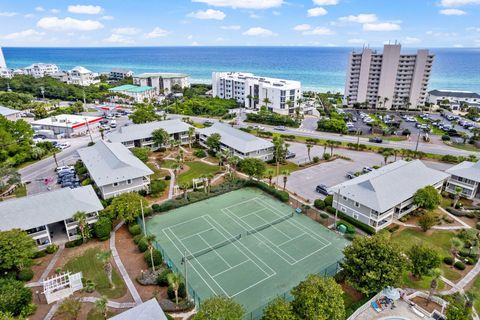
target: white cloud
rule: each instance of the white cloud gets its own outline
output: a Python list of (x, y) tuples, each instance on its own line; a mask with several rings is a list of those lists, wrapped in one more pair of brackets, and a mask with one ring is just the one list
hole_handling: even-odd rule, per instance
[(225, 13), (219, 10), (209, 9), (205, 10), (198, 10), (198, 11), (187, 14), (187, 18), (188, 17), (205, 20), (222, 20), (226, 17)]
[(299, 24), (301, 25), (296, 25), (293, 29), (293, 30), (298, 31), (306, 31), (311, 29), (311, 26), (308, 24)]
[(30, 14), (26, 14), (25, 13), (24, 18), (32, 18), (36, 16), (32, 13), (28, 13)]
[(366, 40), (357, 38), (352, 38), (354, 39), (350, 39), (346, 42), (353, 44), (365, 44), (366, 42)]
[(246, 9), (266, 9), (271, 8), (278, 7), (285, 3), (284, 0), (191, 0), (194, 2), (204, 3), (212, 6), (225, 7), (239, 8)]
[(137, 34), (141, 32), (141, 29), (132, 27), (122, 27), (118, 28), (112, 29), (112, 33), (114, 34), (123, 35), (133, 35)]
[(267, 29), (260, 27), (253, 27), (247, 30), (248, 31), (243, 32), (243, 35), (252, 36), (260, 36), (265, 37), (277, 35), (275, 33), (268, 29)]
[(193, 41), (191, 44), (191, 46), (199, 46), (200, 45), (197, 41)]
[(339, 19), (340, 21), (347, 22), (351, 22), (363, 24), (368, 23), (372, 23), (377, 21), (378, 19), (376, 15), (374, 14), (361, 14), (357, 15), (352, 15), (341, 17)]
[(272, 14), (275, 16), (280, 16), (281, 14), (281, 12), (277, 11), (272, 11)]
[(454, 37), (458, 36), (458, 33), (454, 32), (435, 32), (431, 30), (430, 30), (426, 32), (427, 35), (431, 35), (435, 37), (444, 37), (442, 38), (450, 37)]
[(113, 16), (105, 15), (107, 16), (103, 16), (99, 19), (104, 20), (112, 20), (115, 18)]
[(112, 34), (111, 36), (103, 40), (106, 42), (121, 44), (130, 44), (135, 42), (130, 38), (123, 35), (117, 34)]
[(100, 14), (102, 11), (103, 13), (103, 8), (101, 6), (89, 5), (69, 5), (68, 8), (68, 12), (79, 14)]
[(146, 34), (145, 33), (145, 38), (152, 39), (162, 37), (164, 37), (170, 34), (170, 32), (159, 27), (155, 27), (152, 31)]
[(366, 31), (393, 31), (400, 30), (401, 28), (399, 24), (390, 22), (382, 22), (378, 23), (367, 23), (363, 24), (363, 30)]
[(50, 10), (51, 13), (56, 14), (57, 14), (61, 12), (59, 9), (54, 8)]
[(443, 9), (439, 11), (440, 14), (445, 15), (453, 15), (458, 16), (467, 14), (468, 13), (464, 11), (459, 9)]
[(319, 16), (323, 16), (327, 14), (328, 12), (327, 10), (321, 7), (317, 7), (315, 8), (309, 9), (307, 12), (308, 16), (313, 17)]
[(466, 5), (480, 5), (480, 0), (442, 0), (440, 3), (441, 6), (448, 7), (456, 7)]
[(403, 41), (401, 41), (405, 44), (415, 44), (420, 42), (422, 41), (418, 38), (414, 37), (407, 37), (409, 36), (405, 37)]
[(231, 25), (229, 26), (221, 26), (221, 29), (226, 30), (238, 30), (242, 27), (239, 25)]
[(44, 35), (46, 33), (35, 31), (37, 30), (32, 29), (22, 30), (24, 31), (14, 32), (0, 37), (1, 38), (7, 40), (13, 40), (24, 39), (29, 38), (27, 39), (37, 38), (37, 39)]
[(46, 11), (45, 10), (43, 7), (39, 6), (38, 5), (35, 9), (35, 11), (42, 12)]
[(317, 5), (323, 6), (328, 5), (337, 5), (339, 1), (337, 0), (313, 0), (313, 3)]
[(261, 16), (253, 12), (252, 11), (249, 15), (249, 17), (253, 19), (257, 19), (261, 18)]
[(334, 33), (333, 31), (328, 28), (324, 27), (314, 27), (316, 28), (306, 31), (305, 31), (301, 34), (308, 35), (330, 35)]
[(0, 12), (0, 17), (12, 17), (17, 15), (17, 13), (15, 12)]
[(80, 20), (68, 17), (64, 18), (52, 17), (44, 17), (37, 22), (37, 26), (44, 29), (56, 31), (76, 30), (85, 31), (91, 31), (101, 29), (104, 27), (102, 23), (92, 20)]

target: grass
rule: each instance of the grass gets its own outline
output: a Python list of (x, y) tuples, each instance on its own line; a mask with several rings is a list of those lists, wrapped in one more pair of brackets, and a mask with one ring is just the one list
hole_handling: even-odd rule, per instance
[[(287, 162), (284, 164), (280, 164), (279, 169), (279, 174), (281, 174), (283, 170), (287, 170), (290, 174), (291, 173), (300, 169), (300, 167), (296, 164), (291, 162)], [(275, 164), (267, 164), (267, 170), (269, 169), (273, 169), (275, 173), (277, 168)]]
[(152, 180), (159, 179), (161, 179), (167, 175), (169, 173), (163, 170), (158, 169), (153, 163), (147, 163), (147, 165), (154, 173), (151, 177)]
[(466, 292), (470, 293), (473, 297), (473, 303), (476, 310), (480, 310), (480, 277), (477, 276), (474, 281), (472, 287)]
[(161, 160), (160, 166), (164, 168), (168, 168), (173, 169), (176, 163), (176, 161), (174, 160), (163, 160), (162, 162)]
[(189, 162), (184, 163), (190, 168), (188, 170), (178, 175), (177, 180), (177, 185), (187, 184), (191, 187), (192, 180), (200, 177), (204, 175), (209, 175), (209, 174), (213, 175), (221, 171), (219, 167), (210, 165), (200, 161), (193, 161)]
[(442, 208), (446, 208), (451, 207), (453, 203), (453, 199), (452, 199), (448, 197), (442, 197), (442, 199), (440, 205)]
[(102, 264), (96, 257), (97, 253), (101, 252), (101, 248), (93, 248), (86, 251), (80, 256), (72, 258), (64, 265), (62, 269), (67, 270), (73, 273), (82, 272), (83, 278), (91, 280), (95, 283), (95, 287), (96, 291), (110, 299), (114, 299), (122, 297), (126, 294), (126, 287), (122, 279), (114, 269), (112, 272), (112, 277), (115, 288), (110, 288), (108, 280)]
[[(105, 319), (102, 313), (97, 310), (98, 309), (94, 307), (88, 312), (86, 320), (103, 320)], [(108, 317), (109, 318), (115, 316), (117, 313), (109, 310), (107, 311)]]
[(416, 119), (418, 123), (423, 124), (427, 124), (431, 126), (432, 132), (431, 133), (435, 135), (444, 135), (445, 133), (445, 132), (437, 127), (433, 126), (431, 121), (428, 121), (423, 119), (418, 116), (417, 115)]
[(88, 107), (87, 112), (97, 112), (99, 111), (95, 108), (89, 108)]
[[(408, 275), (410, 275), (410, 271), (405, 271), (402, 276), (402, 283), (404, 287), (406, 287), (414, 289), (426, 290), (430, 289), (430, 282), (431, 284), (432, 277), (428, 276), (422, 276), (420, 279), (416, 280), (412, 280), (412, 278)], [(442, 291), (445, 287), (445, 285), (443, 281), (439, 281), (437, 289)]]
[(16, 198), (25, 197), (27, 194), (27, 189), (26, 184), (22, 184), (22, 185), (16, 188), (14, 194)]
[(480, 151), (480, 149), (474, 146), (475, 145), (465, 144), (460, 144), (443, 141), (445, 142), (443, 143), (451, 147), (467, 151), (478, 152)]

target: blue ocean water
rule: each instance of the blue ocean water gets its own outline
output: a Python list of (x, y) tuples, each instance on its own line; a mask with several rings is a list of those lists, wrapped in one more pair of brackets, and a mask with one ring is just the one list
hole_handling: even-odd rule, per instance
[[(8, 66), (12, 68), (23, 67), (35, 62), (55, 63), (63, 69), (68, 69), (80, 65), (97, 72), (108, 71), (116, 67), (128, 68), (136, 73), (149, 72), (179, 72), (191, 74), (192, 82), (210, 83), (212, 71), (239, 71), (250, 72), (261, 75), (302, 81), (303, 89), (322, 91), (343, 91), (347, 61), (350, 48), (300, 47), (154, 47), (102, 48), (21, 48), (5, 47), (3, 50)], [(450, 89), (480, 92), (480, 48), (465, 48), (445, 49), (436, 48), (430, 50), (436, 55), (429, 89)]]

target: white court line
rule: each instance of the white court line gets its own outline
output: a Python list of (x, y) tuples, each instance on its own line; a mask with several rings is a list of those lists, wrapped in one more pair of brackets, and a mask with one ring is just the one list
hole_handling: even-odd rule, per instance
[(185, 224), (190, 222), (194, 220), (201, 219), (204, 217), (202, 216), (198, 216), (200, 217), (197, 217), (184, 221), (168, 227), (170, 229), (176, 227), (176, 226)]
[[(231, 265), (217, 252), (218, 251), (214, 249), (213, 252), (230, 268), (231, 268)], [(210, 248), (214, 248), (213, 247), (209, 245), (207, 241), (200, 235), (199, 236), (205, 244), (206, 243)]]
[[(210, 285), (201, 275), (192, 264), (190, 264), (191, 268), (195, 271), (200, 278), (215, 295), (217, 295), (217, 293)], [(166, 228), (161, 231), (166, 235), (166, 236), (169, 240), (175, 247), (177, 249), (181, 256), (183, 256), (184, 253), (183, 253), (168, 235), (165, 231), (165, 230), (169, 228)]]
[(302, 232), (302, 233), (295, 237), (285, 241), (277, 245), (280, 246), (281, 246), (297, 239), (305, 235), (308, 235), (304, 232)]
[(245, 260), (237, 264), (214, 275), (211, 277), (217, 277), (217, 276), (229, 271), (232, 269), (233, 269), (241, 265), (250, 261), (252, 260), (249, 259), (247, 260)]
[[(214, 230), (213, 228), (209, 228), (209, 229), (204, 230), (183, 238), (180, 238), (181, 241), (197, 236), (199, 236), (204, 233)], [(168, 227), (171, 231), (173, 231), (169, 228), (171, 227)]]
[[(291, 237), (279, 229), (274, 225), (270, 226), (272, 227), (279, 232), (289, 239), (291, 239)], [(255, 214), (256, 216), (262, 220), (267, 223), (271, 223), (270, 222), (266, 220), (262, 217), (257, 214)], [(267, 210), (271, 212), (271, 210), (267, 208), (264, 208)]]
[[(287, 263), (291, 264), (292, 266), (292, 262), (289, 261), (278, 252), (271, 247), (276, 247), (287, 256), (292, 260), (294, 261), (296, 260), (287, 253), (280, 248), (279, 248), (272, 242), (266, 237), (262, 234), (258, 233), (264, 240), (264, 241), (257, 237), (257, 233), (252, 233), (251, 236), (255, 237), (257, 240), (263, 243), (268, 247), (276, 254)], [(228, 215), (231, 219), (233, 221), (246, 231), (252, 230), (253, 228), (252, 226), (245, 222), (238, 219), (239, 218), (235, 219), (236, 217), (234, 214), (227, 209), (222, 209), (224, 213)], [(245, 228), (246, 227), (241, 224), (240, 225), (240, 221), (248, 226), (249, 229)], [(269, 242), (272, 246), (270, 246), (265, 242), (265, 241)], [(230, 214), (228, 213), (226, 212), (230, 212)]]
[[(263, 208), (247, 214), (240, 217), (241, 216), (238, 216), (235, 214), (238, 218), (242, 219), (249, 216), (256, 214), (259, 212), (266, 210), (270, 209), (269, 208), (263, 207)], [(230, 211), (229, 208), (228, 210)]]
[(224, 209), (228, 209), (232, 207), (238, 206), (245, 203), (250, 202), (253, 200), (257, 199), (259, 197), (253, 197), (255, 198), (251, 198), (241, 202), (236, 203), (227, 207), (222, 208)]

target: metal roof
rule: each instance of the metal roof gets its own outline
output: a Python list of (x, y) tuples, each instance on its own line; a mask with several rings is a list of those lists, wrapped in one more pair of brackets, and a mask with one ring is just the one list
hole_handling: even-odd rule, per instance
[(153, 174), (153, 171), (129, 151), (125, 146), (120, 143), (110, 143), (100, 140), (92, 146), (77, 150), (92, 179), (94, 180), (97, 186), (102, 186), (137, 178)]
[(155, 298), (153, 298), (145, 302), (119, 314), (108, 319), (112, 320), (166, 320), (168, 319)]
[(16, 114), (21, 112), (21, 111), (13, 109), (6, 107), (0, 105), (0, 115), (5, 116), (5, 117), (11, 115)]
[(124, 142), (136, 140), (149, 138), (152, 136), (152, 132), (158, 129), (164, 129), (169, 135), (176, 133), (182, 132), (186, 132), (191, 126), (184, 122), (179, 119), (174, 119), (172, 120), (158, 121), (141, 124), (125, 126), (120, 128), (115, 132), (111, 133), (106, 136), (109, 141), (114, 142)]
[(221, 138), (221, 143), (229, 147), (244, 153), (270, 148), (274, 146), (271, 142), (257, 137), (253, 135), (243, 131), (234, 128), (230, 125), (218, 122), (216, 122), (210, 127), (200, 129), (196, 129), (199, 133), (204, 135), (209, 136), (215, 133), (220, 134)]
[(480, 95), (474, 92), (464, 91), (444, 90), (432, 90), (428, 92), (429, 94), (435, 96), (465, 98), (480, 98)]
[(473, 162), (465, 161), (452, 167), (445, 171), (453, 176), (456, 176), (469, 179), (478, 182), (480, 182), (480, 161), (476, 162), (477, 163)]
[(65, 188), (0, 202), (0, 230), (9, 230), (15, 228), (19, 228), (25, 230), (72, 218), (75, 213), (79, 211), (90, 213), (102, 210), (104, 209), (92, 186), (86, 186), (73, 189)]
[(134, 78), (145, 78), (156, 77), (160, 77), (164, 79), (171, 78), (184, 78), (189, 77), (191, 76), (187, 74), (177, 73), (142, 73), (144, 74), (135, 75)]
[(108, 89), (110, 90), (108, 91), (117, 92), (123, 91), (126, 92), (135, 93), (148, 91), (155, 90), (153, 87), (149, 86), (140, 86), (132, 85), (126, 84), (128, 85), (123, 85)]
[(409, 161), (399, 160), (376, 170), (335, 186), (330, 189), (334, 192), (334, 197), (339, 191), (341, 196), (344, 196), (379, 212), (383, 212), (412, 197), (417, 190), (429, 185), (433, 185), (448, 178), (449, 174), (433, 169), (427, 167), (419, 160)]

